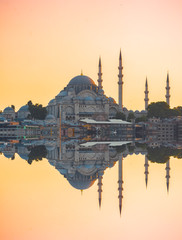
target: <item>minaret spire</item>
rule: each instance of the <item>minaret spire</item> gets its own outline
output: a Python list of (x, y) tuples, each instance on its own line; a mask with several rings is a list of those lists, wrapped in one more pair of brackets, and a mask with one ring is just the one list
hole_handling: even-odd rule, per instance
[(166, 173), (166, 180), (167, 190), (169, 193), (169, 186), (170, 172), (170, 160), (168, 160), (166, 164), (166, 169), (165, 167)]
[(98, 88), (101, 89), (103, 88), (102, 83), (103, 82), (102, 77), (102, 68), (101, 61), (101, 57), (99, 57), (99, 61), (98, 70), (99, 68), (98, 75)]
[(145, 162), (144, 167), (145, 165), (145, 170), (144, 175), (145, 173), (145, 180), (146, 186), (147, 188), (148, 180), (148, 173), (149, 175), (148, 168), (149, 167), (147, 155), (145, 155)]
[(123, 165), (122, 161), (123, 163), (123, 158), (122, 153), (119, 157), (118, 168), (118, 181), (119, 187), (118, 185), (119, 196), (118, 194), (119, 202), (119, 207), (120, 215), (121, 217), (122, 203), (123, 194), (122, 196), (123, 187), (122, 186), (124, 182), (123, 181)]
[(167, 73), (166, 87), (166, 94), (165, 98), (166, 96), (166, 101), (169, 106), (170, 106), (170, 92), (169, 79), (169, 73)]
[(102, 196), (102, 184), (103, 186), (102, 182), (102, 178), (104, 177), (100, 176), (99, 175), (98, 182), (98, 186), (99, 200), (99, 208), (101, 208)]
[(145, 104), (145, 110), (147, 110), (148, 106), (148, 100), (149, 102), (148, 93), (149, 93), (148, 89), (148, 85), (147, 76), (146, 78), (145, 89), (144, 94), (145, 92), (145, 100), (144, 98)]
[(123, 70), (122, 62), (122, 58), (121, 51), (120, 49), (119, 62), (119, 68), (118, 66), (119, 71), (118, 78), (119, 78), (118, 85), (118, 93), (119, 97), (118, 95), (119, 110), (122, 111), (123, 109), (123, 82), (122, 77), (123, 79), (122, 68)]

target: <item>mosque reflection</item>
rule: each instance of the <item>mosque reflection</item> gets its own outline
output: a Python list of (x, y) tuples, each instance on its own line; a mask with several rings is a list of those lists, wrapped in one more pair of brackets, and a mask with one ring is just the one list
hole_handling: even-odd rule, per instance
[(181, 146), (174, 145), (156, 146), (151, 146), (144, 143), (125, 141), (85, 142), (82, 140), (77, 140), (61, 141), (57, 139), (55, 140), (48, 140), (45, 139), (41, 140), (24, 140), (12, 142), (0, 142), (0, 151), (7, 158), (15, 159), (15, 153), (16, 153), (30, 164), (35, 160), (42, 160), (42, 158), (47, 158), (49, 163), (62, 174), (73, 188), (83, 191), (89, 188), (97, 181), (99, 206), (101, 207), (102, 199), (102, 181), (104, 173), (107, 168), (112, 168), (118, 161), (118, 189), (119, 207), (120, 215), (122, 209), (123, 187), (123, 160), (130, 154), (141, 154), (145, 156), (144, 169), (145, 182), (147, 187), (148, 182), (149, 168), (149, 162), (165, 163), (167, 189), (169, 192), (170, 166), (170, 156), (174, 156), (178, 158), (182, 158), (182, 150)]

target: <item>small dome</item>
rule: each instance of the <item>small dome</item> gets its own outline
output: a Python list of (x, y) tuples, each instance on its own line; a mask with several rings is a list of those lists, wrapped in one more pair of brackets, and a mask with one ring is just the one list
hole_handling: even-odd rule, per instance
[(8, 112), (8, 113), (12, 112), (10, 113), (14, 113), (14, 112), (13, 108), (9, 107), (7, 107), (4, 109), (4, 113)]
[(71, 79), (68, 85), (68, 86), (83, 85), (92, 85), (96, 86), (96, 85), (92, 79), (87, 76), (83, 75), (78, 75), (80, 76), (77, 76)]
[(23, 154), (24, 153), (18, 155), (23, 159), (26, 160), (30, 159), (29, 158), (29, 156), (27, 155), (30, 155), (25, 153)]
[(109, 97), (109, 102), (114, 103), (116, 103), (115, 99), (114, 99), (111, 97)]
[(142, 110), (141, 113), (147, 113), (147, 111), (146, 110)]
[(123, 111), (128, 111), (126, 107), (125, 108), (124, 106)]
[(22, 106), (19, 110), (20, 111), (29, 111), (29, 106), (27, 105)]
[(55, 117), (53, 115), (49, 114), (50, 115), (47, 115), (45, 120), (55, 120)]
[(139, 113), (138, 109), (137, 111), (136, 109), (135, 113)]
[(14, 153), (4, 153), (4, 156), (7, 158), (12, 158), (14, 155)]

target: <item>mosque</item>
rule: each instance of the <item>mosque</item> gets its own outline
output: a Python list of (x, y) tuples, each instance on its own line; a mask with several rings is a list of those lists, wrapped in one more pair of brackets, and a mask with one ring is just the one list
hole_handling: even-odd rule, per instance
[(48, 114), (53, 116), (57, 119), (61, 119), (61, 122), (69, 121), (73, 122), (77, 122), (82, 119), (89, 118), (96, 120), (107, 120), (115, 117), (116, 113), (120, 110), (123, 110), (122, 89), (123, 82), (122, 79), (123, 78), (122, 71), (123, 67), (122, 66), (122, 59), (121, 52), (120, 50), (119, 63), (119, 76), (118, 74), (119, 79), (118, 83), (119, 99), (119, 106), (113, 98), (107, 97), (104, 93), (102, 82), (103, 82), (102, 77), (102, 71), (101, 58), (99, 59), (98, 74), (98, 85), (96, 85), (94, 81), (90, 78), (82, 74), (71, 79), (67, 86), (53, 99), (49, 103), (47, 107)]
[[(123, 107), (123, 74), (122, 55), (120, 50), (119, 59), (119, 64), (118, 71), (119, 69), (118, 79), (118, 105), (112, 97), (107, 97), (104, 93), (103, 86), (101, 58), (99, 60), (98, 71), (98, 75), (97, 86), (91, 78), (82, 74), (71, 79), (67, 86), (53, 99), (49, 103), (47, 107), (48, 114), (49, 118), (61, 120), (61, 123), (67, 122), (71, 122), (76, 123), (81, 120), (88, 118), (93, 119), (97, 121), (109, 120), (110, 119), (115, 118), (117, 112), (122, 111), (127, 117), (129, 113), (133, 113), (136, 118), (142, 116), (146, 116), (147, 112), (147, 108), (149, 103), (149, 98), (148, 83), (146, 78), (145, 89), (144, 93), (145, 95), (144, 101), (145, 103), (145, 110), (140, 111), (136, 110), (136, 111), (129, 110), (125, 107)], [(166, 89), (166, 101), (169, 105), (170, 94), (169, 79), (169, 74), (167, 74)]]

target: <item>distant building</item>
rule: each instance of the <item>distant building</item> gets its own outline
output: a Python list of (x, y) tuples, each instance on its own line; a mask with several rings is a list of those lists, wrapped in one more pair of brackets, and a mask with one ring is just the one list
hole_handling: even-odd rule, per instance
[(29, 106), (27, 105), (25, 105), (21, 107), (17, 113), (17, 117), (20, 121), (21, 120), (29, 118), (27, 117), (30, 116)]
[(15, 113), (14, 109), (10, 107), (6, 107), (3, 112), (3, 116), (6, 120), (13, 121), (15, 118)]

